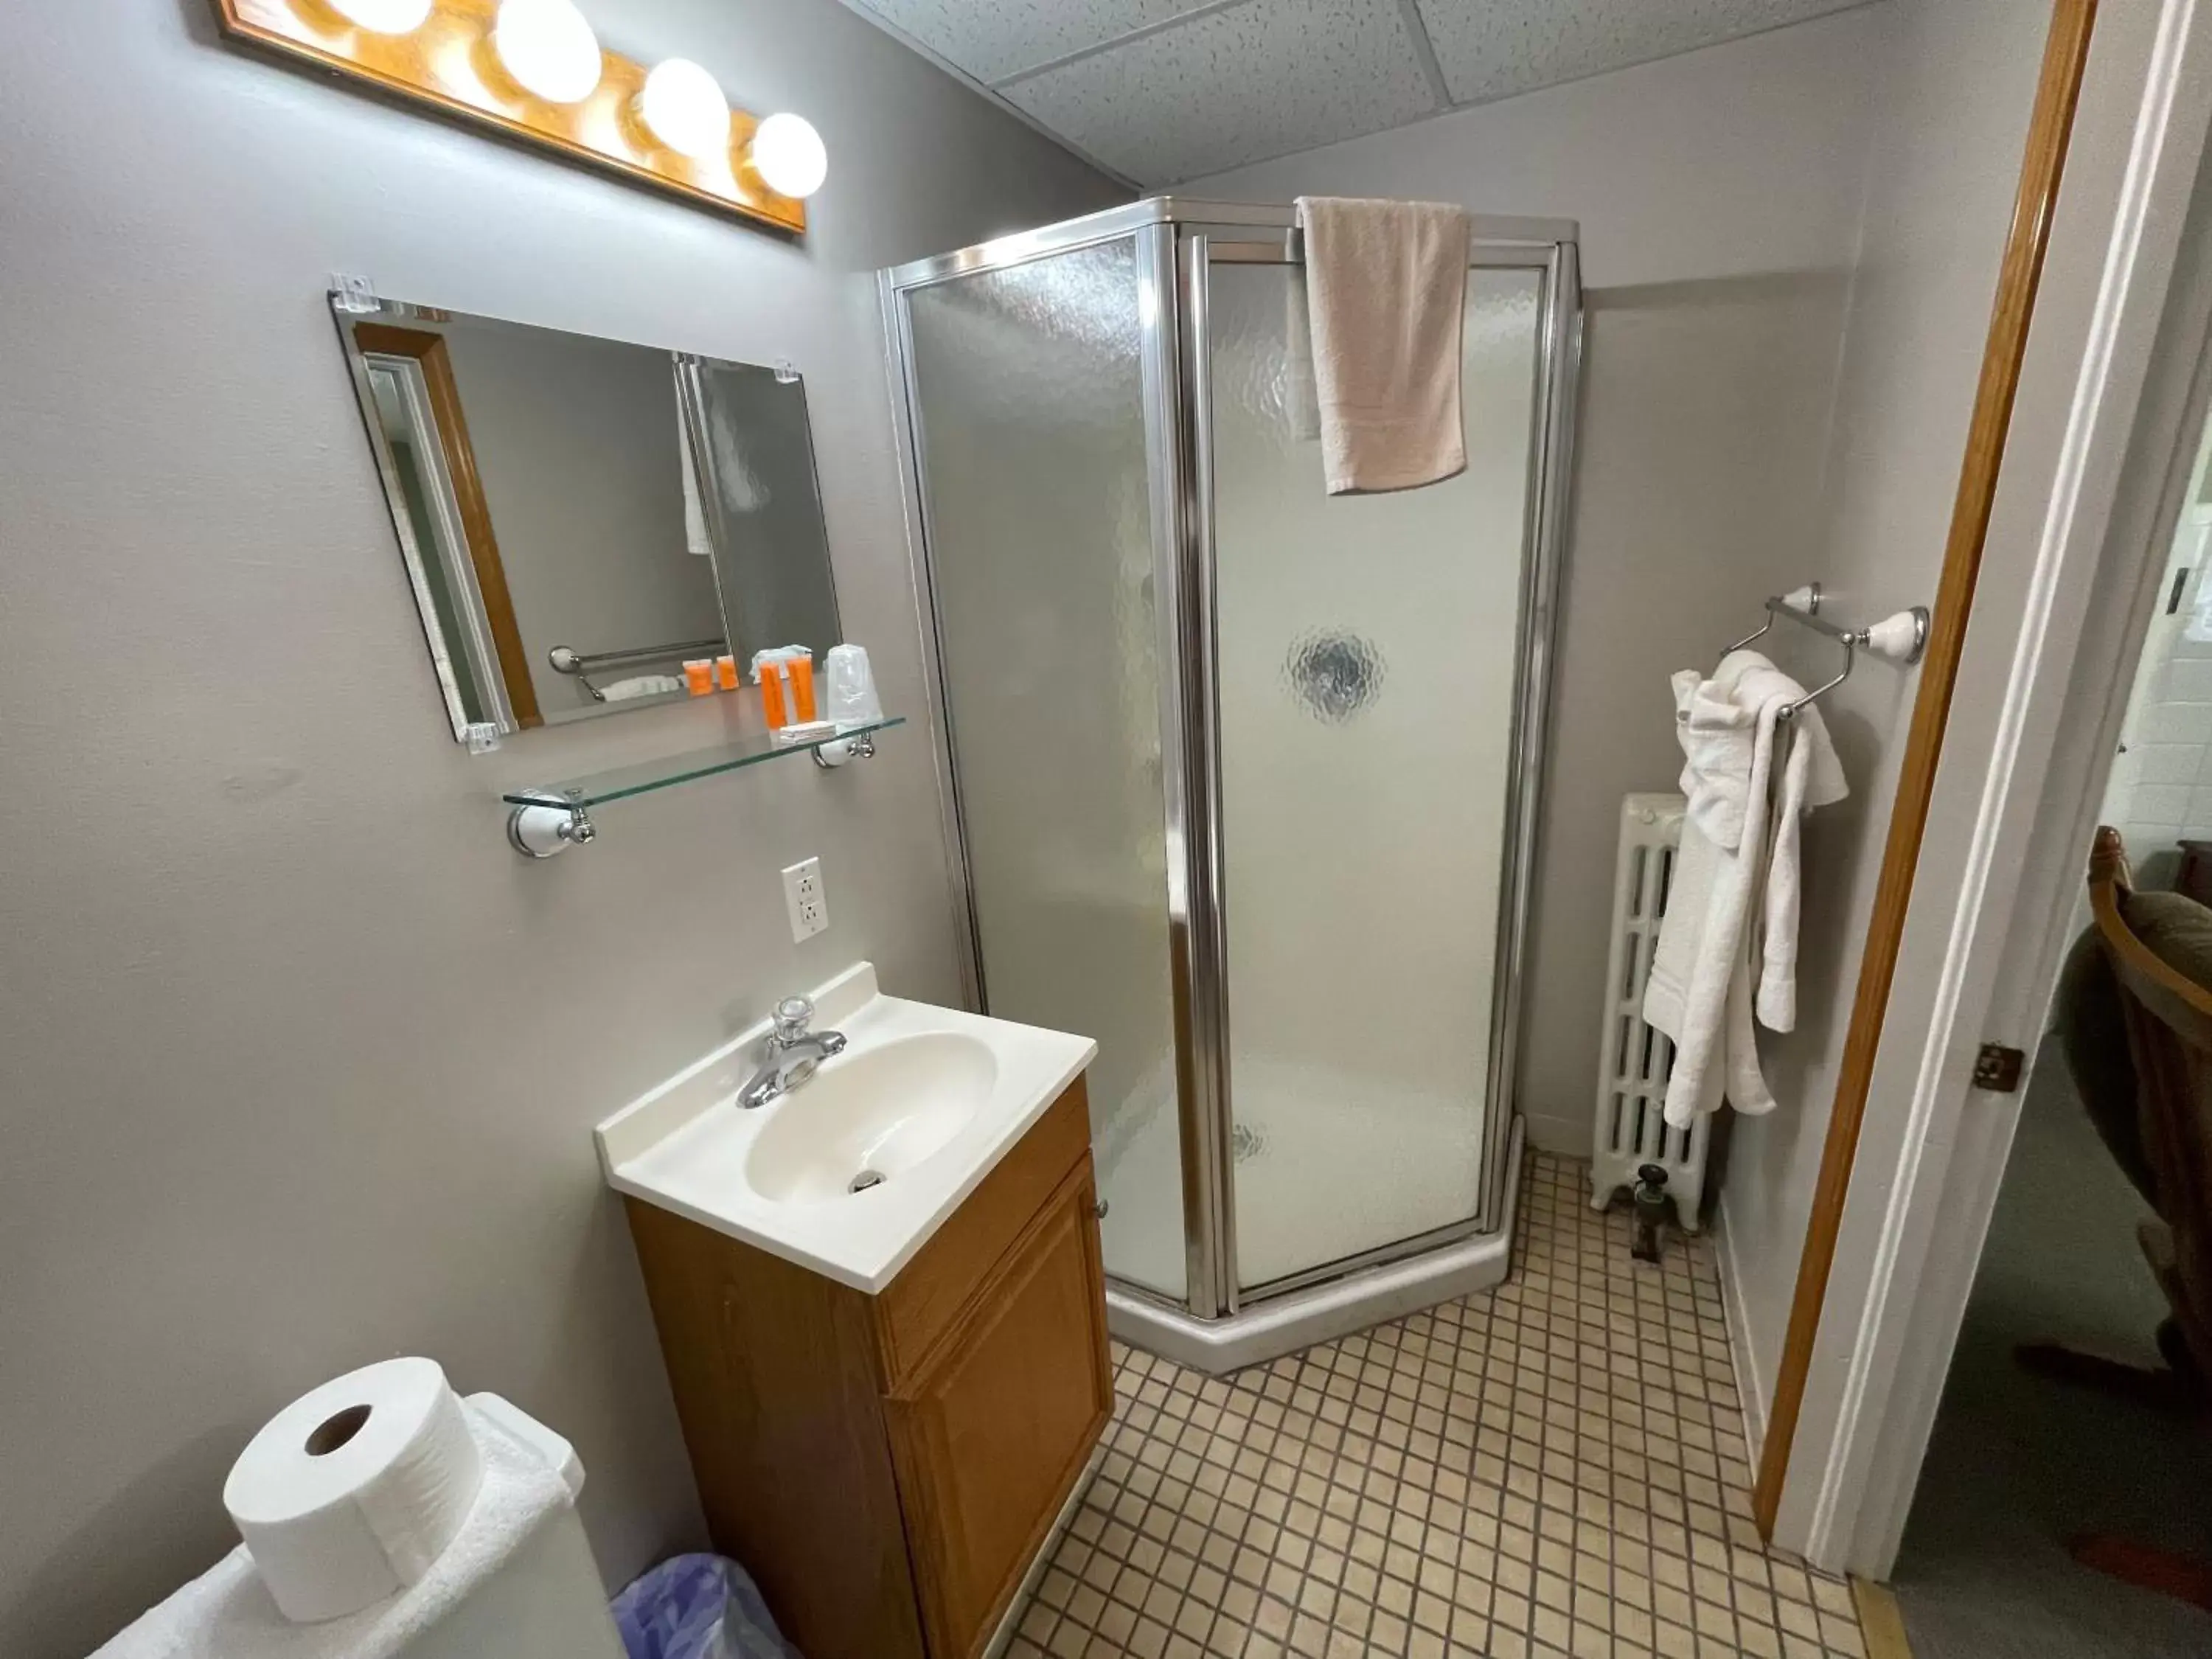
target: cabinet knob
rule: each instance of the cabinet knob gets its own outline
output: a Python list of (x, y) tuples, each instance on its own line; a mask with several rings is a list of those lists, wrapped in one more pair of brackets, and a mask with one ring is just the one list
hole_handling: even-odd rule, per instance
[(1108, 1200), (1101, 1198), (1094, 1201), (1093, 1210), (1095, 1217), (1102, 1220), (1105, 1218), (1110, 1207)]

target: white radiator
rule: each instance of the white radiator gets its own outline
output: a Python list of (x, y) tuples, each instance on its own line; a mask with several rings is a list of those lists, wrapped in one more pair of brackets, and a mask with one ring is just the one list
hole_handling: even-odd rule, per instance
[(1624, 797), (1618, 848), (1592, 1161), (1592, 1207), (1604, 1208), (1620, 1188), (1634, 1184), (1639, 1164), (1656, 1164), (1664, 1167), (1680, 1224), (1693, 1232), (1698, 1226), (1711, 1120), (1703, 1116), (1688, 1130), (1669, 1128), (1662, 1112), (1674, 1051), (1671, 1041), (1644, 1022), (1641, 1007), (1677, 851), (1686, 801), (1680, 793), (1638, 793)]

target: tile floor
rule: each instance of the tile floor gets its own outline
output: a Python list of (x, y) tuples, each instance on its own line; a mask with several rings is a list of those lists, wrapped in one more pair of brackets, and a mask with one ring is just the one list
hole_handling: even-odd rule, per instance
[(1657, 1267), (1630, 1260), (1626, 1212), (1590, 1211), (1583, 1165), (1540, 1153), (1528, 1161), (1511, 1278), (1501, 1287), (1229, 1376), (1212, 1379), (1116, 1344), (1119, 1405), (1097, 1477), (1009, 1644), (1013, 1658), (1405, 1656), (1409, 1659), (1759, 1656), (1761, 1659), (1860, 1659), (1864, 1649), (1847, 1585), (1761, 1548), (1750, 1518), (1746, 1446), (1710, 1242), (1674, 1240)]

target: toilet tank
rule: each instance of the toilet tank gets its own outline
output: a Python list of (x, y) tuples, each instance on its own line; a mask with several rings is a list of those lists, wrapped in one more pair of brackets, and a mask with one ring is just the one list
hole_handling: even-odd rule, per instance
[[(570, 1504), (547, 1518), (477, 1590), (402, 1652), (403, 1659), (624, 1659), (624, 1650), (609, 1613), (605, 1591), (577, 1512)], [(493, 1416), (514, 1435), (540, 1447), (550, 1462), (567, 1477), (572, 1495), (582, 1486), (582, 1469), (568, 1442), (498, 1395), (471, 1395), (469, 1404)]]
[(624, 1650), (608, 1611), (607, 1600), (576, 1510), (569, 1507), (550, 1517), (481, 1588), (404, 1651), (404, 1659), (624, 1659)]

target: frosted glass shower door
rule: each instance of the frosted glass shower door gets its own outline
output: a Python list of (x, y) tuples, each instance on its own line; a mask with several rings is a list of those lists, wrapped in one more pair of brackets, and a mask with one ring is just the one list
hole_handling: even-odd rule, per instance
[(1285, 404), (1292, 265), (1216, 262), (1209, 267), (1208, 313), (1221, 847), (1237, 1283), (1249, 1291), (1476, 1218), (1480, 1210), (1508, 829), (1540, 358), (1542, 274), (1526, 268), (1471, 273), (1464, 342), (1465, 474), (1428, 488), (1390, 495), (1328, 498), (1317, 443)]
[(1161, 724), (1162, 672), (1153, 600), (1153, 546), (1145, 419), (1139, 245), (1126, 238), (921, 286), (906, 295), (911, 390), (944, 689), (985, 1003), (992, 1015), (1089, 1035), (1100, 1044), (1088, 1081), (1108, 1272), (1178, 1301), (1188, 1280), (1167, 895)]

